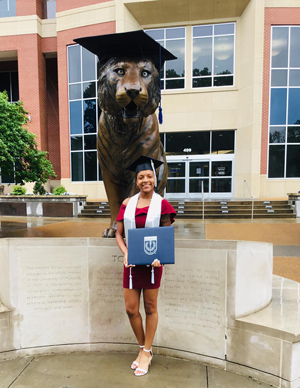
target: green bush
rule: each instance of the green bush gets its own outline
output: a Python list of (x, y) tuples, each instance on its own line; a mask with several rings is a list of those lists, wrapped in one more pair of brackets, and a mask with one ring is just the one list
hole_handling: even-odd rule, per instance
[(16, 186), (14, 186), (12, 193), (12, 195), (25, 195), (26, 193), (26, 188), (18, 185)]
[(38, 181), (36, 182), (35, 183), (35, 184), (33, 188), (33, 193), (36, 195), (45, 195), (46, 193), (46, 191), (42, 183), (43, 182)]
[(56, 187), (53, 191), (53, 195), (62, 195), (67, 192), (64, 186), (60, 186)]

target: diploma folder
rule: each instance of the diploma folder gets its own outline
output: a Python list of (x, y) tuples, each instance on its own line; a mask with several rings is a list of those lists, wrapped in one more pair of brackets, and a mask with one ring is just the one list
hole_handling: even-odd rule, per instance
[(174, 226), (167, 226), (165, 227), (156, 227), (132, 229), (128, 229), (128, 264), (133, 265), (150, 265), (155, 259), (159, 260), (161, 264), (175, 264), (174, 231)]

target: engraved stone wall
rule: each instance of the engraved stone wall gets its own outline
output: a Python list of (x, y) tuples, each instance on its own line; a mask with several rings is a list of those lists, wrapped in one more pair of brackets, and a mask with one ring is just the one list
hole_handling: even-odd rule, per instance
[(84, 342), (88, 342), (88, 283), (86, 258), (87, 250), (83, 247), (61, 247), (57, 249), (50, 247), (46, 249), (39, 247), (25, 247), (18, 249), (19, 259), (19, 279), (20, 297), (21, 331), (22, 345), (25, 347)]
[[(123, 295), (123, 259), (115, 241), (106, 239), (67, 238), (63, 239), (55, 238), (0, 239), (0, 292), (3, 303), (12, 311), (0, 314), (0, 358), (5, 358), (5, 351), (22, 349), (22, 355), (29, 353), (68, 350), (71, 346), (76, 349), (132, 349), (136, 347), (136, 340), (132, 332), (125, 310)], [(159, 297), (159, 323), (154, 343), (161, 353), (182, 356), (193, 359), (200, 359), (204, 357), (214, 363), (225, 361), (226, 335), (228, 318), (234, 319), (236, 313), (241, 311), (239, 304), (243, 303), (236, 295), (237, 289), (243, 293), (252, 293), (246, 305), (249, 310), (268, 302), (266, 290), (271, 289), (271, 278), (268, 272), (271, 267), (272, 244), (259, 243), (225, 242), (211, 241), (181, 240), (176, 242), (175, 255), (175, 265), (165, 265)], [(247, 282), (247, 274), (254, 276), (258, 262), (260, 271), (259, 282)], [(245, 249), (251, 251), (251, 255), (245, 255)]]
[(176, 266), (166, 266), (164, 280), (162, 288), (162, 297), (160, 301), (160, 322), (158, 334), (158, 343), (163, 346), (180, 349), (201, 354), (209, 354), (215, 357), (224, 358), (225, 354), (225, 288), (226, 266), (226, 251), (189, 249), (187, 259), (187, 249), (176, 248)]

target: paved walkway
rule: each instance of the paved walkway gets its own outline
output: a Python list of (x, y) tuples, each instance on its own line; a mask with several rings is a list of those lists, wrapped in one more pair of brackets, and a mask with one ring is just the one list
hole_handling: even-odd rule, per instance
[(130, 369), (130, 365), (135, 355), (128, 353), (76, 353), (70, 354), (29, 357), (0, 362), (0, 388), (113, 388), (117, 387), (130, 388), (146, 387), (167, 388), (266, 388), (271, 386), (256, 382), (252, 379), (194, 362), (155, 355), (149, 372), (146, 376), (136, 377)]

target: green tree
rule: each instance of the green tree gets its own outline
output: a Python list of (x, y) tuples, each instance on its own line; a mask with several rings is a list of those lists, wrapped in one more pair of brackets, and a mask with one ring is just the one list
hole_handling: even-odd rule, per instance
[(56, 177), (52, 164), (47, 158), (47, 152), (38, 150), (34, 134), (29, 132), (26, 128), (28, 121), (27, 113), (23, 106), (22, 102), (14, 103), (8, 102), (7, 92), (3, 91), (0, 95), (0, 180), (1, 183), (1, 175), (10, 176), (14, 177), (15, 183), (23, 185), (27, 182), (39, 182), (44, 183), (50, 178)]

